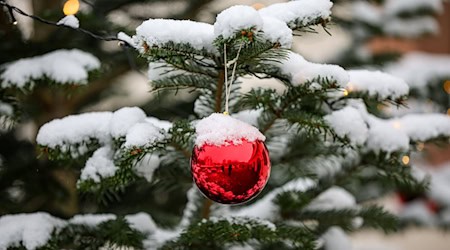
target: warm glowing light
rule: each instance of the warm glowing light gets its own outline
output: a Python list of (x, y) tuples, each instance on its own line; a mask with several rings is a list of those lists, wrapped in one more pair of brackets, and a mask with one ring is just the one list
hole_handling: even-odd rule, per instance
[(420, 142), (416, 144), (416, 149), (419, 151), (423, 151), (423, 150), (425, 146), (425, 144), (421, 142)]
[(408, 165), (410, 161), (410, 157), (405, 155), (405, 156), (402, 157), (402, 162), (404, 165)]
[(256, 3), (252, 5), (253, 8), (257, 10), (261, 9), (265, 7), (265, 5), (261, 3)]
[(346, 87), (346, 89), (350, 92), (354, 90), (354, 87), (352, 83), (348, 83)]
[(64, 4), (63, 11), (65, 15), (73, 15), (77, 13), (79, 9), (79, 1), (77, 0), (69, 0)]
[(343, 95), (346, 96), (350, 95), (349, 94), (349, 91), (346, 89), (343, 90)]
[(401, 128), (401, 124), (400, 121), (394, 121), (393, 123), (393, 127), (396, 129), (400, 129)]
[(447, 115), (449, 115), (450, 117), (450, 107), (447, 111)]
[(447, 80), (444, 84), (444, 89), (446, 92), (446, 93), (450, 94), (450, 80)]

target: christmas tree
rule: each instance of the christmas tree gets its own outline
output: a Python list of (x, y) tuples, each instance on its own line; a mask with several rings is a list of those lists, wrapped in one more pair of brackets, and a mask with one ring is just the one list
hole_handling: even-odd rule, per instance
[[(56, 48), (50, 52), (40, 47), (45, 39), (32, 42), (41, 53), (29, 58), (19, 49), (11, 51), (2, 68), (0, 113), (4, 126), (10, 129), (28, 115), (39, 127), (35, 142), (41, 157), (22, 164), (15, 163), (24, 154), (34, 155), (29, 144), (18, 147), (11, 133), (2, 136), (1, 192), (0, 249), (341, 249), (351, 249), (345, 233), (369, 227), (389, 232), (399, 229), (398, 218), (381, 207), (367, 202), (397, 188), (414, 193), (424, 193), (428, 180), (416, 177), (408, 166), (410, 155), (425, 143), (448, 143), (450, 134), (450, 117), (444, 114), (406, 114), (400, 117), (388, 118), (376, 108), (381, 105), (395, 108), (404, 106), (411, 88), (400, 73), (405, 71), (401, 63), (375, 69), (349, 69), (353, 65), (372, 64), (377, 60), (366, 54), (362, 61), (360, 50), (338, 58), (346, 68), (333, 64), (312, 63), (291, 50), (294, 36), (327, 28), (331, 21), (333, 3), (329, 0), (302, 0), (273, 4), (257, 10), (249, 6), (234, 6), (221, 11), (212, 24), (187, 20), (151, 19), (144, 21), (133, 31), (112, 27), (118, 37), (105, 37), (91, 31), (108, 23), (89, 20), (126, 5), (125, 1), (89, 1), (91, 13), (74, 17), (79, 1), (68, 0), (64, 8), (67, 16), (57, 22), (49, 22), (39, 17), (41, 22), (58, 26), (55, 32), (60, 34), (62, 27), (86, 33), (80, 42), (90, 53), (77, 49)], [(125, 107), (112, 111), (81, 112), (83, 107), (97, 99), (98, 89), (107, 89), (111, 79), (133, 67), (147, 65), (152, 92), (159, 95), (147, 112), (138, 107)], [(358, 1), (352, 8), (374, 8), (387, 10), (375, 18), (346, 20), (338, 15), (337, 22), (359, 32), (354, 44), (363, 44), (370, 36), (384, 34), (405, 34), (392, 29), (402, 25), (385, 23), (384, 15), (420, 18), (439, 9), (441, 1), (420, 1), (423, 5), (393, 4), (406, 1), (387, 1), (374, 7)], [(244, 93), (239, 87), (248, 75), (260, 79), (276, 79), (277, 87), (255, 87)], [(166, 115), (159, 107), (172, 100), (186, 95), (194, 99), (190, 104), (175, 102), (173, 109), (186, 110), (186, 115)], [(443, 66), (441, 71), (428, 73), (416, 87), (424, 89), (433, 77), (445, 78), (450, 71)], [(14, 24), (16, 15), (29, 14), (5, 1), (0, 2)], [(99, 41), (119, 41), (125, 53), (112, 50), (101, 50)], [(37, 173), (19, 177), (24, 165), (33, 165)], [(125, 62), (127, 67), (114, 69), (114, 64), (104, 66), (103, 60)], [(373, 196), (367, 196), (366, 184), (379, 187)], [(362, 25), (376, 33), (360, 32), (354, 25)], [(17, 48), (12, 38), (4, 48)], [(55, 43), (71, 37), (54, 36)], [(411, 91), (417, 98), (427, 94)], [(445, 97), (435, 101), (445, 106)], [(199, 1), (197, 8), (209, 1)], [(51, 203), (66, 204), (59, 208)], [(67, 196), (72, 203), (63, 203)], [(18, 187), (27, 186), (26, 193)], [(190, 18), (186, 13), (177, 17)], [(93, 27), (83, 27), (85, 21)]]

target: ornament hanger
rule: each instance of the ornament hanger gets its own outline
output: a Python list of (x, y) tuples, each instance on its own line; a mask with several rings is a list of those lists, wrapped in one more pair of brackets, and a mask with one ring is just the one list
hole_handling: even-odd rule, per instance
[[(229, 99), (231, 92), (231, 87), (234, 81), (237, 65), (240, 53), (244, 43), (242, 42), (239, 47), (236, 57), (232, 60), (228, 62), (227, 59), (227, 51), (226, 49), (227, 47), (225, 42), (224, 47), (224, 51), (225, 79), (225, 110), (224, 114), (227, 115), (229, 114)], [(228, 85), (228, 67), (232, 65), (234, 63), (230, 82)]]

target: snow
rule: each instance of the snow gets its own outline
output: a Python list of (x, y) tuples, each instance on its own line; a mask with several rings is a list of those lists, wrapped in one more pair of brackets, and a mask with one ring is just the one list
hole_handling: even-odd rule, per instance
[(168, 131), (171, 127), (172, 129), (172, 123), (168, 121), (157, 119), (159, 118), (152, 117), (148, 117), (144, 120), (147, 122), (161, 129), (162, 130)]
[(281, 61), (273, 63), (275, 66), (279, 67), (282, 73), (286, 75), (291, 77), (293, 86), (297, 86), (312, 81), (318, 78), (326, 78), (330, 80), (335, 80), (339, 86), (345, 87), (349, 81), (349, 77), (347, 72), (341, 67), (336, 65), (322, 64), (312, 63), (305, 60), (302, 56), (298, 54), (293, 52), (289, 52), (287, 59)]
[(159, 167), (161, 161), (159, 156), (155, 154), (146, 154), (135, 166), (134, 168), (136, 173), (140, 176), (145, 178), (148, 182), (151, 182), (153, 178), (154, 171)]
[(137, 107), (124, 107), (114, 112), (111, 121), (110, 125), (110, 129), (112, 137), (117, 138), (125, 136), (130, 128), (137, 123), (142, 121), (147, 117), (143, 110)]
[(350, 81), (345, 88), (350, 92), (354, 91), (363, 92), (368, 94), (372, 96), (375, 96), (382, 100), (390, 98), (391, 99), (397, 99), (404, 96), (408, 95), (409, 91), (409, 88), (406, 82), (402, 79), (379, 71), (359, 70), (349, 70), (348, 73), (350, 77)]
[(405, 131), (408, 136), (414, 141), (425, 141), (442, 136), (450, 137), (450, 116), (442, 114), (409, 114), (398, 119), (401, 125), (401, 129)]
[[(248, 220), (246, 218), (240, 217), (215, 217), (213, 216), (208, 219), (204, 219), (200, 222), (203, 223), (205, 223), (209, 221), (213, 223), (217, 223), (221, 221), (226, 221), (230, 224), (242, 224), (247, 223)], [(276, 231), (276, 225), (269, 221), (260, 219), (252, 218), (252, 220), (261, 225), (263, 225), (267, 227), (269, 229), (273, 231)]]
[(331, 226), (322, 236), (323, 241), (324, 239), (324, 249), (327, 250), (350, 250), (352, 249), (352, 245), (350, 240), (343, 230), (339, 227), (335, 226)]
[(216, 21), (214, 24), (214, 33), (215, 37), (221, 36), (226, 39), (234, 37), (236, 33), (242, 30), (247, 30), (251, 28), (255, 31), (261, 30), (263, 26), (263, 21), (257, 10), (256, 11), (253, 7), (240, 5), (236, 5), (224, 10), (217, 15)]
[(150, 145), (156, 142), (164, 139), (165, 137), (163, 133), (161, 133), (161, 129), (149, 123), (145, 122), (141, 122), (133, 125), (127, 132), (124, 147), (141, 147), (146, 145)]
[(412, 88), (424, 91), (425, 88), (433, 79), (450, 78), (450, 55), (442, 55), (419, 52), (411, 52), (403, 56), (399, 61), (389, 65), (383, 70), (405, 80), (409, 85)]
[(380, 8), (378, 8), (374, 5), (368, 2), (362, 1), (357, 1), (351, 4), (353, 19), (356, 20), (361, 21), (374, 26), (377, 26), (381, 24), (383, 20), (383, 14)]
[(409, 148), (410, 141), (425, 141), (442, 136), (446, 137), (450, 136), (450, 116), (442, 114), (411, 114), (390, 119), (380, 119), (368, 113), (363, 101), (358, 99), (353, 99), (348, 102), (349, 106), (353, 107), (359, 111), (361, 116), (368, 125), (369, 129), (368, 138), (366, 143), (367, 149), (376, 152), (380, 152), (381, 151), (389, 153), (397, 151), (403, 152), (408, 150)]
[(279, 194), (283, 192), (290, 191), (298, 191), (303, 192), (307, 190), (315, 185), (314, 181), (308, 178), (298, 178), (287, 183), (283, 186), (275, 189), (268, 193), (264, 197), (250, 205), (244, 207), (235, 211), (231, 212), (231, 216), (243, 216), (251, 218), (269, 219), (273, 219), (278, 213), (276, 205), (272, 202), (275, 197)]
[(13, 109), (12, 105), (8, 104), (9, 103), (5, 103), (1, 101), (0, 102), (0, 115), (4, 115), (11, 116), (13, 113)]
[(83, 144), (95, 138), (101, 142), (105, 142), (109, 140), (110, 136), (109, 124), (112, 117), (112, 112), (92, 112), (76, 115), (72, 115), (59, 119), (53, 120), (45, 124), (40, 128), (36, 139), (38, 144), (44, 146), (52, 148), (61, 147), (67, 144)]
[(441, 204), (446, 207), (450, 207), (450, 197), (448, 193), (450, 189), (450, 162), (445, 163), (447, 164), (440, 165), (433, 168), (429, 168), (427, 173), (430, 177), (430, 183), (429, 188), (427, 192), (430, 198), (435, 201), (439, 204)]
[(322, 193), (313, 200), (304, 209), (310, 211), (319, 210), (326, 211), (324, 210), (343, 209), (349, 209), (355, 208), (356, 204), (356, 200), (354, 196), (344, 189), (340, 187), (334, 186)]
[(67, 16), (66, 16), (57, 22), (57, 25), (66, 26), (76, 29), (79, 28), (79, 20), (73, 15), (69, 15)]
[(124, 41), (129, 45), (135, 48), (136, 48), (136, 46), (135, 42), (132, 37), (131, 37), (125, 33), (124, 32), (120, 32), (117, 34), (117, 38)]
[(241, 121), (256, 127), (258, 126), (258, 120), (260, 116), (261, 116), (263, 111), (262, 109), (257, 109), (259, 110), (244, 110), (240, 111), (237, 113), (232, 114), (232, 117), (237, 119)]
[(292, 30), (283, 22), (275, 18), (266, 16), (262, 16), (263, 23), (262, 32), (263, 32), (262, 36), (267, 40), (273, 43), (280, 43), (281, 47), (281, 48), (285, 48), (287, 49), (291, 48), (293, 39)]
[(202, 147), (204, 144), (220, 146), (234, 144), (240, 144), (244, 140), (251, 142), (258, 140), (265, 141), (265, 136), (256, 128), (244, 122), (238, 120), (228, 115), (217, 113), (213, 113), (208, 117), (204, 118), (198, 122), (195, 126), (197, 137), (194, 144), (198, 147)]
[(102, 223), (110, 220), (114, 220), (116, 219), (116, 215), (112, 214), (84, 214), (82, 215), (76, 215), (69, 220), (70, 225), (71, 224), (80, 225), (84, 225), (90, 227), (95, 227)]
[(125, 216), (125, 218), (130, 225), (130, 227), (145, 234), (152, 233), (157, 230), (157, 227), (151, 216), (145, 213), (141, 212), (139, 213)]
[(439, 25), (436, 20), (432, 17), (425, 16), (423, 17), (418, 17), (411, 19), (404, 19), (398, 18), (390, 20), (383, 25), (383, 31), (387, 34), (393, 36), (407, 38), (417, 38), (429, 34), (434, 34), (438, 33), (439, 29)]
[(190, 223), (190, 221), (197, 210), (199, 209), (197, 205), (203, 198), (203, 196), (199, 193), (198, 188), (194, 185), (186, 192), (187, 200), (186, 205), (183, 211), (183, 215), (179, 225), (182, 228), (188, 227)]
[(104, 178), (110, 177), (115, 175), (115, 172), (119, 169), (115, 165), (113, 160), (114, 152), (112, 148), (108, 146), (105, 146), (98, 149), (94, 152), (93, 156), (89, 158), (86, 162), (85, 166), (81, 172), (80, 180), (92, 180), (97, 183), (98, 183)]
[(213, 45), (214, 35), (214, 28), (212, 25), (204, 23), (185, 20), (159, 19), (149, 19), (136, 28), (136, 35), (132, 37), (142, 54), (146, 52), (143, 46), (144, 42), (150, 47), (157, 46), (155, 47), (160, 47), (170, 42), (178, 44), (188, 44), (197, 50), (205, 49), (213, 53), (217, 51)]
[(438, 13), (442, 12), (443, 9), (442, 0), (413, 0), (415, 1), (407, 0), (386, 0), (383, 7), (388, 15), (392, 16), (407, 12), (409, 13), (418, 11), (424, 9), (431, 10)]
[(410, 139), (406, 133), (397, 127), (398, 122), (396, 121), (391, 122), (387, 121), (379, 120), (370, 124), (369, 133), (367, 143), (367, 149), (371, 150), (377, 153), (381, 151), (385, 152), (390, 153), (397, 151), (407, 151), (409, 148)]
[(302, 26), (306, 26), (317, 19), (329, 19), (331, 14), (331, 8), (334, 4), (329, 0), (298, 0), (284, 3), (280, 3), (274, 4), (264, 8), (260, 9), (259, 12), (262, 16), (269, 16), (280, 20), (286, 23), (291, 27), (295, 27), (297, 23)]
[(346, 137), (350, 140), (351, 143), (358, 145), (362, 145), (367, 139), (368, 128), (364, 120), (361, 116), (359, 111), (352, 107), (348, 106), (340, 110), (335, 111), (328, 115), (324, 117), (325, 121), (330, 125), (338, 136), (343, 138)]
[(399, 215), (400, 219), (409, 221), (411, 220), (426, 225), (431, 226), (436, 224), (436, 219), (433, 213), (428, 207), (425, 201), (423, 200), (417, 200), (407, 203)]
[(57, 231), (65, 226), (67, 223), (46, 213), (38, 212), (39, 213), (27, 214), (23, 214), (7, 215), (0, 217), (0, 249), (7, 249), (11, 247), (18, 247), (22, 244), (27, 250), (33, 250), (43, 246), (50, 240), (53, 232)]
[(5, 88), (12, 87), (16, 87), (21, 88), (29, 84), (33, 85), (34, 81), (46, 77), (60, 84), (86, 84), (88, 79), (88, 72), (100, 68), (100, 63), (97, 58), (90, 54), (76, 49), (68, 50), (58, 50), (39, 56), (22, 59), (16, 61), (5, 65), (5, 71), (0, 75), (1, 83), (1, 87)]

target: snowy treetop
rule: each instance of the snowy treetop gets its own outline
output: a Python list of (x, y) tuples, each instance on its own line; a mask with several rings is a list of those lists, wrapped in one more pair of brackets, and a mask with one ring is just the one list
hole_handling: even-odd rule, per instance
[(253, 8), (249, 6), (237, 5), (226, 9), (217, 15), (216, 21), (214, 24), (214, 32), (216, 37), (221, 36), (225, 39), (232, 37), (241, 30), (244, 30), (252, 28), (257, 31), (262, 29), (263, 21), (261, 17), (258, 12)]
[(39, 56), (29, 58), (21, 59), (17, 61), (3, 65), (5, 70), (0, 76), (2, 88), (15, 87), (21, 88), (26, 87), (33, 87), (34, 81), (44, 78), (48, 78), (56, 83), (65, 84), (87, 84), (89, 72), (100, 67), (100, 63), (97, 58), (90, 54), (76, 49), (70, 50), (58, 50)]
[(430, 83), (431, 80), (438, 79), (443, 79), (450, 78), (450, 56), (446, 55), (439, 55), (420, 52), (412, 52), (406, 54), (397, 62), (391, 64), (384, 68), (385, 71), (393, 75), (404, 79), (411, 88), (423, 90), (426, 84)]
[(215, 48), (213, 47), (214, 33), (214, 27), (210, 24), (185, 20), (157, 19), (149, 19), (136, 28), (136, 35), (132, 38), (143, 54), (145, 52), (144, 43), (151, 47), (155, 46), (158, 47), (170, 42), (182, 44), (188, 44), (197, 50), (205, 49), (211, 52), (215, 52)]
[(217, 145), (217, 146), (233, 144), (240, 144), (244, 140), (251, 142), (258, 140), (265, 141), (265, 136), (256, 128), (246, 123), (227, 115), (216, 113), (215, 113), (197, 122), (195, 126), (197, 137), (195, 143), (196, 147), (201, 147), (206, 144), (211, 145)]
[[(332, 4), (330, 0), (299, 0), (290, 2), (271, 5), (258, 11), (251, 7), (239, 5), (228, 8), (219, 13), (214, 26), (209, 24), (184, 20), (156, 19), (150, 19), (142, 23), (136, 30), (136, 34), (133, 38), (133, 42), (142, 53), (146, 53), (148, 49), (154, 46), (158, 47), (170, 42), (177, 44), (190, 44), (190, 46), (199, 50), (204, 49), (215, 54), (217, 51), (213, 44), (214, 40), (219, 37), (226, 39), (232, 38), (243, 30), (247, 30), (273, 43), (278, 43), (284, 48), (290, 48), (292, 41), (292, 29), (305, 26), (317, 24), (322, 20), (328, 20), (330, 17)], [(122, 38), (129, 40), (124, 34), (119, 34)]]
[(372, 96), (378, 97), (380, 99), (390, 99), (394, 100), (408, 95), (409, 88), (406, 82), (402, 79), (379, 71), (357, 70), (348, 71), (350, 77), (350, 81), (345, 88), (350, 92), (356, 91), (360, 92), (364, 92)]
[(279, 3), (268, 6), (259, 10), (260, 14), (264, 16), (270, 16), (285, 22), (291, 27), (299, 26), (305, 26), (315, 21), (315, 20), (322, 19), (326, 20), (330, 18), (331, 12), (331, 8), (334, 4), (329, 0), (316, 0), (312, 1), (308, 0), (298, 0), (284, 3)]

